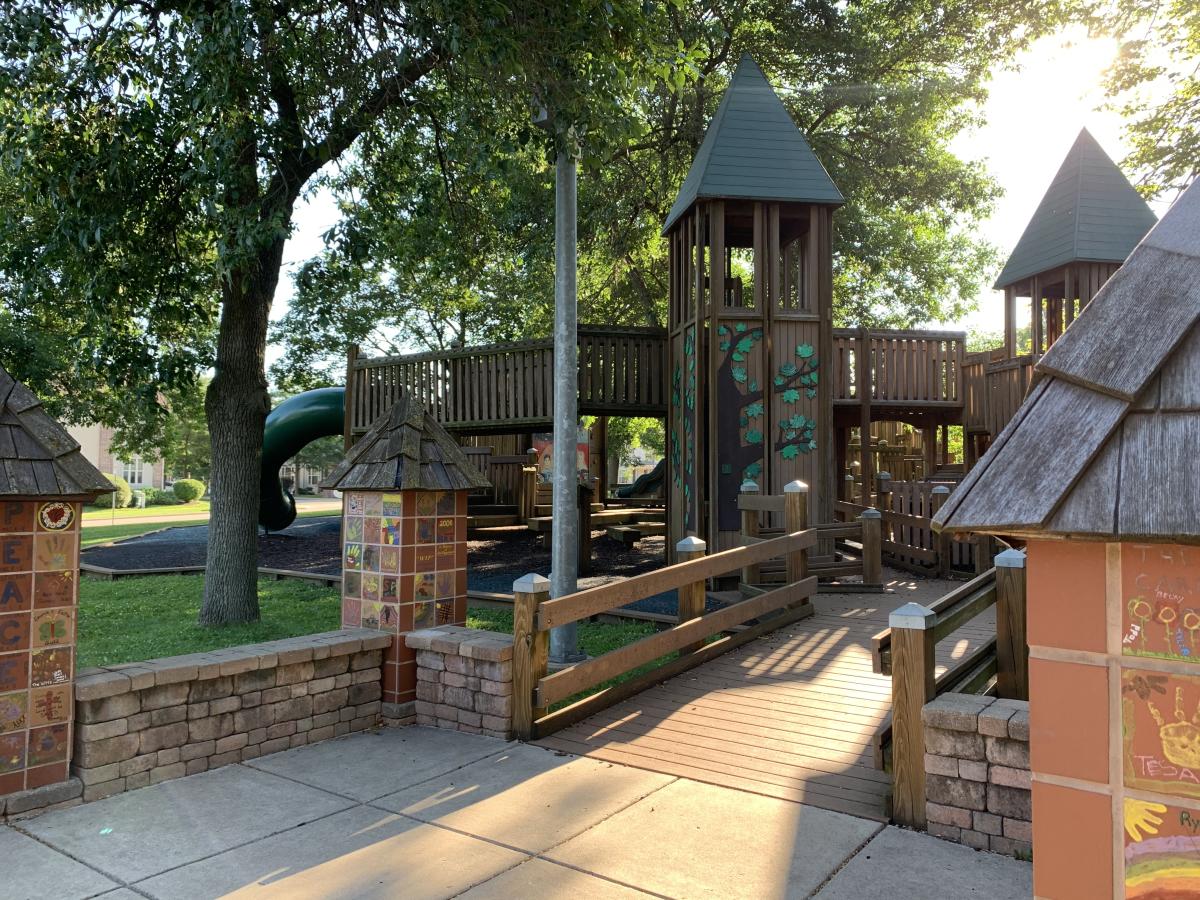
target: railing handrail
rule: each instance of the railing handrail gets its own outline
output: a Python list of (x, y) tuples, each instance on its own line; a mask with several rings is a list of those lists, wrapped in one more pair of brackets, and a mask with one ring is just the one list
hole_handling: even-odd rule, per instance
[[(964, 331), (916, 329), (912, 330), (894, 329), (868, 329), (868, 338), (901, 339), (925, 339), (943, 341), (961, 341), (965, 343), (968, 334)], [(857, 328), (834, 328), (833, 333), (834, 338), (844, 338), (857, 339), (861, 330)]]
[(538, 631), (544, 631), (604, 612), (670, 590), (718, 576), (780, 556), (811, 548), (817, 543), (819, 531), (809, 528), (764, 541), (753, 546), (737, 547), (609, 584), (587, 589), (540, 603), (535, 625)]

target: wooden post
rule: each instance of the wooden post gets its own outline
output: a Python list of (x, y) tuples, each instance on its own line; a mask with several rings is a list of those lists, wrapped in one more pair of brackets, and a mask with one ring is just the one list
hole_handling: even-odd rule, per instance
[(996, 625), (997, 635), (997, 693), (1001, 698), (1028, 700), (1028, 649), (1026, 633), (1026, 557), (1023, 551), (1009, 549), (995, 556), (997, 597)]
[[(678, 606), (677, 621), (682, 623), (703, 615), (705, 611), (706, 601), (706, 584), (703, 579), (678, 588)], [(688, 535), (676, 544), (676, 562), (681, 563), (704, 556), (706, 552), (706, 542), (697, 537)], [(702, 649), (705, 645), (704, 640), (694, 644), (688, 645), (680, 649), (681, 655)]]
[(915, 603), (909, 603), (890, 613), (892, 669), (892, 776), (893, 780), (892, 819), (896, 824), (922, 829), (927, 825), (925, 803), (925, 749), (922, 709), (935, 695), (935, 679), (933, 627), (937, 617), (930, 609)]
[[(881, 511), (886, 510), (891, 511), (893, 507), (892, 475), (886, 471), (881, 471), (876, 478), (876, 497), (873, 507)], [(895, 539), (890, 521), (881, 522), (881, 540), (885, 539), (890, 541)], [(873, 505), (869, 503), (865, 505)]]
[(535, 736), (534, 722), (545, 714), (545, 709), (533, 706), (537, 682), (548, 673), (549, 631), (538, 631), (537, 626), (537, 613), (539, 605), (550, 599), (550, 582), (548, 578), (535, 574), (528, 574), (514, 581), (513, 723), (514, 735), (521, 740), (530, 740)]
[(344, 425), (343, 446), (344, 452), (348, 452), (353, 444), (352, 428), (353, 424), (353, 414), (356, 402), (355, 391), (356, 387), (355, 370), (355, 365), (360, 354), (360, 346), (355, 342), (348, 347), (347, 358), (346, 377), (344, 393)]
[(862, 505), (871, 505), (870, 492), (872, 487), (874, 462), (872, 454), (870, 429), (872, 396), (873, 392), (870, 362), (870, 342), (868, 330), (864, 328), (859, 328), (856, 350), (855, 369), (856, 390), (860, 408), (860, 474), (862, 481)]
[(971, 540), (973, 547), (974, 574), (979, 575), (983, 574), (993, 565), (994, 547), (994, 540), (990, 535), (982, 534), (973, 534)]
[(578, 488), (578, 506), (579, 533), (578, 541), (579, 545), (577, 570), (579, 575), (590, 575), (592, 571), (592, 545), (591, 510), (593, 491), (590, 484), (580, 484)]
[(878, 509), (871, 508), (866, 510), (858, 517), (862, 525), (862, 557), (863, 571), (862, 580), (864, 585), (882, 585), (882, 560), (881, 556), (882, 530), (882, 516)]
[[(937, 560), (937, 569), (939, 574), (943, 576), (947, 575), (951, 569), (952, 557), (952, 536), (947, 532), (934, 532)], [(938, 485), (931, 491), (931, 503), (930, 520), (934, 517), (949, 498), (950, 490), (947, 485)]]
[(844, 476), (843, 483), (843, 494), (842, 499), (847, 502), (853, 502), (854, 498), (855, 479), (852, 474), (848, 473)]
[[(760, 513), (756, 510), (742, 510), (742, 535), (749, 537), (758, 537), (760, 530)], [(741, 579), (744, 584), (757, 584), (760, 579), (760, 567), (756, 564), (743, 568)], [(740, 493), (748, 495), (756, 495), (758, 491), (758, 486), (754, 481), (746, 480), (740, 485)]]
[(928, 479), (932, 477), (937, 468), (937, 426), (927, 426), (923, 431), (923, 462), (925, 470), (924, 477)]
[[(809, 527), (808, 514), (808, 500), (809, 486), (802, 481), (794, 480), (784, 486), (784, 505), (785, 533), (792, 533), (805, 530)], [(792, 584), (807, 577), (807, 550), (801, 550), (787, 554), (785, 562), (786, 568), (786, 583)]]

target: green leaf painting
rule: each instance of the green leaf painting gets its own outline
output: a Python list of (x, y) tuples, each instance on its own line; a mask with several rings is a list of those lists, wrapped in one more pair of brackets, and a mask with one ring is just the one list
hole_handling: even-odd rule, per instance
[(805, 343), (797, 346), (795, 354), (803, 359), (808, 359), (813, 356), (814, 348), (809, 344)]

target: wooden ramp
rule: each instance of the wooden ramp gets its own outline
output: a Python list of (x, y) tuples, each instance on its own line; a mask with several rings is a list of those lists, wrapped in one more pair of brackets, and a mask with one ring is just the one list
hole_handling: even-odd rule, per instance
[[(872, 673), (871, 637), (886, 626), (888, 612), (908, 601), (931, 602), (958, 584), (933, 580), (893, 583), (896, 593), (819, 595), (815, 599), (816, 615), (786, 627), (536, 742), (545, 747), (883, 821), (890, 776), (874, 767), (872, 738), (890, 710), (890, 678)], [(938, 673), (994, 635), (993, 609), (938, 646)]]

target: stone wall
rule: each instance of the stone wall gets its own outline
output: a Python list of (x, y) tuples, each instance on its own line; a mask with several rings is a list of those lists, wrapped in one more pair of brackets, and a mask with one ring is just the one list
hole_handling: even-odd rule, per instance
[(978, 849), (1028, 857), (1032, 840), (1028, 702), (962, 694), (945, 694), (923, 708), (928, 831), (936, 835), (948, 838)]
[(410, 633), (406, 637), (408, 648), (416, 652), (416, 708), (417, 724), (435, 726), (508, 739), (512, 738), (512, 636), (457, 626), (442, 626)]
[(196, 654), (80, 671), (75, 688), (75, 737), (72, 773), (82, 784), (82, 800), (90, 800), (376, 726), (380, 721), (383, 650), (390, 644), (389, 634), (359, 629), (346, 630)]

